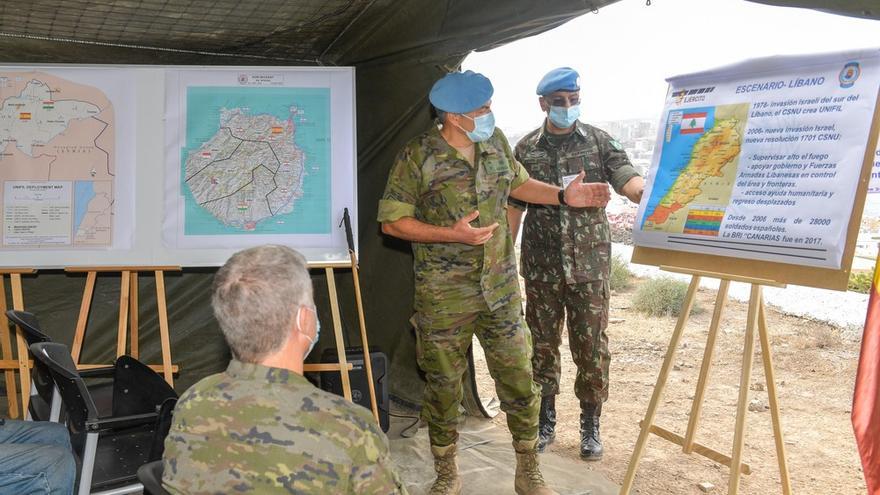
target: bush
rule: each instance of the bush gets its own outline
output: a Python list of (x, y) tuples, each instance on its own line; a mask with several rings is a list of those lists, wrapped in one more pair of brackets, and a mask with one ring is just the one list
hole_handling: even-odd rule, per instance
[(631, 284), (631, 280), (633, 276), (632, 272), (629, 270), (627, 262), (619, 255), (615, 255), (611, 257), (610, 280), (610, 288), (613, 290), (620, 290), (628, 288)]
[[(634, 309), (652, 316), (678, 316), (687, 293), (688, 283), (665, 276), (657, 278), (645, 280), (638, 289), (633, 300)], [(694, 312), (698, 311), (695, 304)]]
[(869, 272), (850, 273), (848, 284), (847, 290), (862, 293), (869, 293), (871, 289), (873, 274), (873, 270)]

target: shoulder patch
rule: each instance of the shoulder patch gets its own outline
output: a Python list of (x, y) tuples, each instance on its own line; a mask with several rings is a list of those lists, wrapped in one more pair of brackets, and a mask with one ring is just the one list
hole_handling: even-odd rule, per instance
[(617, 151), (623, 150), (623, 146), (617, 141), (613, 139), (609, 140), (609, 142), (613, 148), (614, 147)]

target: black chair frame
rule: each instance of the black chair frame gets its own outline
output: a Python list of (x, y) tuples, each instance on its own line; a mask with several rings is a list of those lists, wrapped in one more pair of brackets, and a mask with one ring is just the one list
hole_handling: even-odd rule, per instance
[(112, 415), (101, 417), (82, 377), (91, 373), (77, 371), (67, 347), (60, 343), (42, 342), (31, 345), (30, 349), (35, 358), (47, 366), (59, 391), (67, 417), (67, 424), (73, 448), (81, 467), (78, 485), (79, 495), (89, 495), (94, 490), (114, 489), (98, 492), (102, 495), (134, 493), (144, 488), (137, 482), (136, 471), (141, 465), (161, 458), (165, 437), (170, 427), (170, 418), (177, 396), (173, 389), (149, 367), (128, 356), (117, 358), (114, 373)]

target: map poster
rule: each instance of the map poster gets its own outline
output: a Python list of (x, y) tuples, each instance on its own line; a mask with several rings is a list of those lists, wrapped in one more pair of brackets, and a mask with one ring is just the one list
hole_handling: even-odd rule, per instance
[(22, 67), (0, 66), (0, 246), (0, 265), (16, 266), (22, 258), (13, 251), (37, 249), (50, 252), (89, 249), (129, 249), (132, 243), (134, 206), (134, 77), (126, 70), (103, 67)]
[(840, 53), (758, 59), (706, 72), (671, 78), (646, 188), (634, 225), (634, 243), (639, 246), (835, 269), (840, 267), (880, 85), (880, 49)]
[(355, 195), (353, 73), (351, 69), (272, 68), (268, 71), (252, 68), (166, 70), (166, 203), (163, 236), (166, 247), (174, 249), (203, 248), (240, 248), (270, 242), (347, 254), (344, 232), (337, 227), (344, 208), (355, 211)]

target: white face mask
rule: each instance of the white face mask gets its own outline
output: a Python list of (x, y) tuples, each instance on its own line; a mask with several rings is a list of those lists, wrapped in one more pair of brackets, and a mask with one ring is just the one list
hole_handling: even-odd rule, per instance
[(298, 329), (306, 339), (308, 339), (310, 343), (310, 347), (304, 355), (304, 358), (308, 356), (312, 351), (316, 345), (319, 340), (320, 336), (320, 321), (316, 312), (316, 308), (309, 306), (301, 306), (300, 309), (304, 307), (312, 311), (315, 316), (316, 334), (314, 340), (306, 334), (302, 332), (302, 330), (299, 326), (299, 311), (297, 317), (297, 325)]
[(579, 104), (568, 107), (551, 106), (548, 111), (548, 116), (551, 122), (557, 127), (562, 129), (566, 129), (572, 126), (577, 121), (580, 116), (580, 105)]
[(491, 111), (475, 118), (462, 113), (461, 115), (473, 121), (475, 126), (474, 131), (468, 131), (457, 125), (457, 127), (466, 133), (467, 137), (473, 142), (475, 143), (484, 141), (492, 137), (495, 129), (495, 122), (493, 113)]

